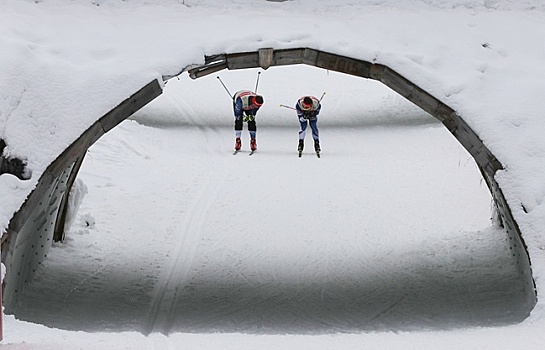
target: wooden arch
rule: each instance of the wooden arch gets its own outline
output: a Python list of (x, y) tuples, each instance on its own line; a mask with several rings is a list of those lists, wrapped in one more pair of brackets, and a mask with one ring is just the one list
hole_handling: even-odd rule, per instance
[[(500, 187), (495, 178), (495, 173), (504, 167), (466, 122), (454, 110), (401, 75), (387, 66), (307, 48), (275, 50), (271, 48), (264, 48), (257, 51), (206, 56), (204, 64), (187, 68), (175, 75), (163, 77), (163, 82), (187, 71), (190, 77), (194, 79), (225, 69), (231, 70), (288, 65), (305, 64), (381, 82), (413, 103), (440, 121), (473, 157), (492, 195), (500, 223), (504, 228), (509, 240), (511, 252), (517, 264), (517, 269), (524, 282), (523, 288), (526, 296), (526, 308), (529, 314), (537, 302), (535, 286), (532, 275), (530, 258), (519, 228)], [(2, 242), (2, 260), (7, 268), (4, 295), (4, 304), (8, 313), (40, 264), (46, 256), (52, 242), (64, 239), (64, 229), (69, 193), (88, 148), (102, 136), (162, 93), (162, 82), (155, 80), (149, 83), (98, 120), (49, 165), (40, 179), (37, 186), (11, 220)]]

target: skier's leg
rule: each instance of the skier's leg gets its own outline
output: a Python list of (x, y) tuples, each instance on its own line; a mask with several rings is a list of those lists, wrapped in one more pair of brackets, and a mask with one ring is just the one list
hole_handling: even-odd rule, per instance
[(255, 139), (256, 138), (256, 134), (257, 128), (255, 120), (251, 120), (253, 121), (248, 121), (248, 130), (251, 138)]
[(316, 118), (309, 121), (311, 129), (312, 129), (312, 134), (314, 141), (314, 145), (316, 153), (321, 151), (319, 137), (319, 132), (317, 124), (317, 118)]
[(238, 138), (242, 137), (241, 136), (242, 131), (243, 127), (243, 124), (242, 117), (237, 117), (239, 118), (235, 118), (235, 125), (234, 123), (235, 135)]
[(257, 127), (256, 124), (255, 119), (253, 120), (248, 121), (248, 129), (250, 137), (250, 142), (251, 150), (254, 151), (257, 149), (256, 136)]
[(299, 139), (299, 140), (303, 140), (305, 139), (307, 126), (308, 124), (306, 120), (303, 122), (300, 121)]
[(238, 117), (236, 118), (235, 119), (235, 135), (236, 139), (235, 144), (235, 150), (237, 150), (237, 151), (241, 149), (241, 137), (243, 126), (243, 124), (242, 117)]
[(306, 134), (306, 129), (308, 124), (306, 120), (303, 122), (299, 121), (300, 123), (299, 140), (298, 147), (298, 151), (301, 152), (303, 151), (304, 145), (304, 141)]
[(312, 132), (313, 139), (316, 141), (319, 141), (319, 132), (317, 123), (318, 119), (316, 118), (309, 121)]

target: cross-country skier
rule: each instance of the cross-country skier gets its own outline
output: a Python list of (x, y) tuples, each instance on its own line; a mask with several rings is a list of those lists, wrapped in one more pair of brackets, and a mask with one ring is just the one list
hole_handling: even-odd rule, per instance
[(240, 151), (242, 144), (241, 137), (243, 126), (243, 122), (247, 122), (250, 139), (250, 147), (251, 151), (257, 150), (256, 135), (256, 126), (255, 117), (257, 112), (264, 102), (263, 97), (254, 93), (254, 92), (246, 90), (242, 90), (237, 92), (236, 92), (233, 98), (233, 103), (235, 122), (235, 137), (236, 135), (235, 151)]
[(300, 124), (298, 149), (300, 156), (304, 147), (304, 142), (307, 126), (310, 124), (314, 141), (314, 147), (317, 154), (321, 151), (319, 139), (318, 120), (318, 115), (321, 109), (321, 103), (315, 96), (302, 96), (297, 102), (295, 107), (296, 109)]

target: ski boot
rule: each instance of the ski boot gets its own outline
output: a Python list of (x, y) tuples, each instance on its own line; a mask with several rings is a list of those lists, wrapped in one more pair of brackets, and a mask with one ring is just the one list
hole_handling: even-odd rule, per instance
[(235, 152), (236, 152), (240, 151), (242, 144), (241, 145), (241, 140), (238, 136), (236, 139), (235, 146)]
[(298, 154), (300, 158), (302, 155), (302, 154), (304, 147), (304, 140), (300, 139), (298, 145)]
[(320, 144), (318, 140), (315, 140), (314, 145), (315, 151), (318, 158), (320, 157), (321, 147), (320, 149)]
[(257, 145), (256, 140), (255, 138), (251, 138), (250, 143), (250, 148), (252, 152), (255, 152), (257, 149)]

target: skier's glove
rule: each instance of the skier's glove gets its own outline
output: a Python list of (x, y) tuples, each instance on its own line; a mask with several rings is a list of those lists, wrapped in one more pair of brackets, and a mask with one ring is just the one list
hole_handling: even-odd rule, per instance
[(300, 122), (304, 123), (308, 120), (303, 116), (302, 116), (299, 118)]

